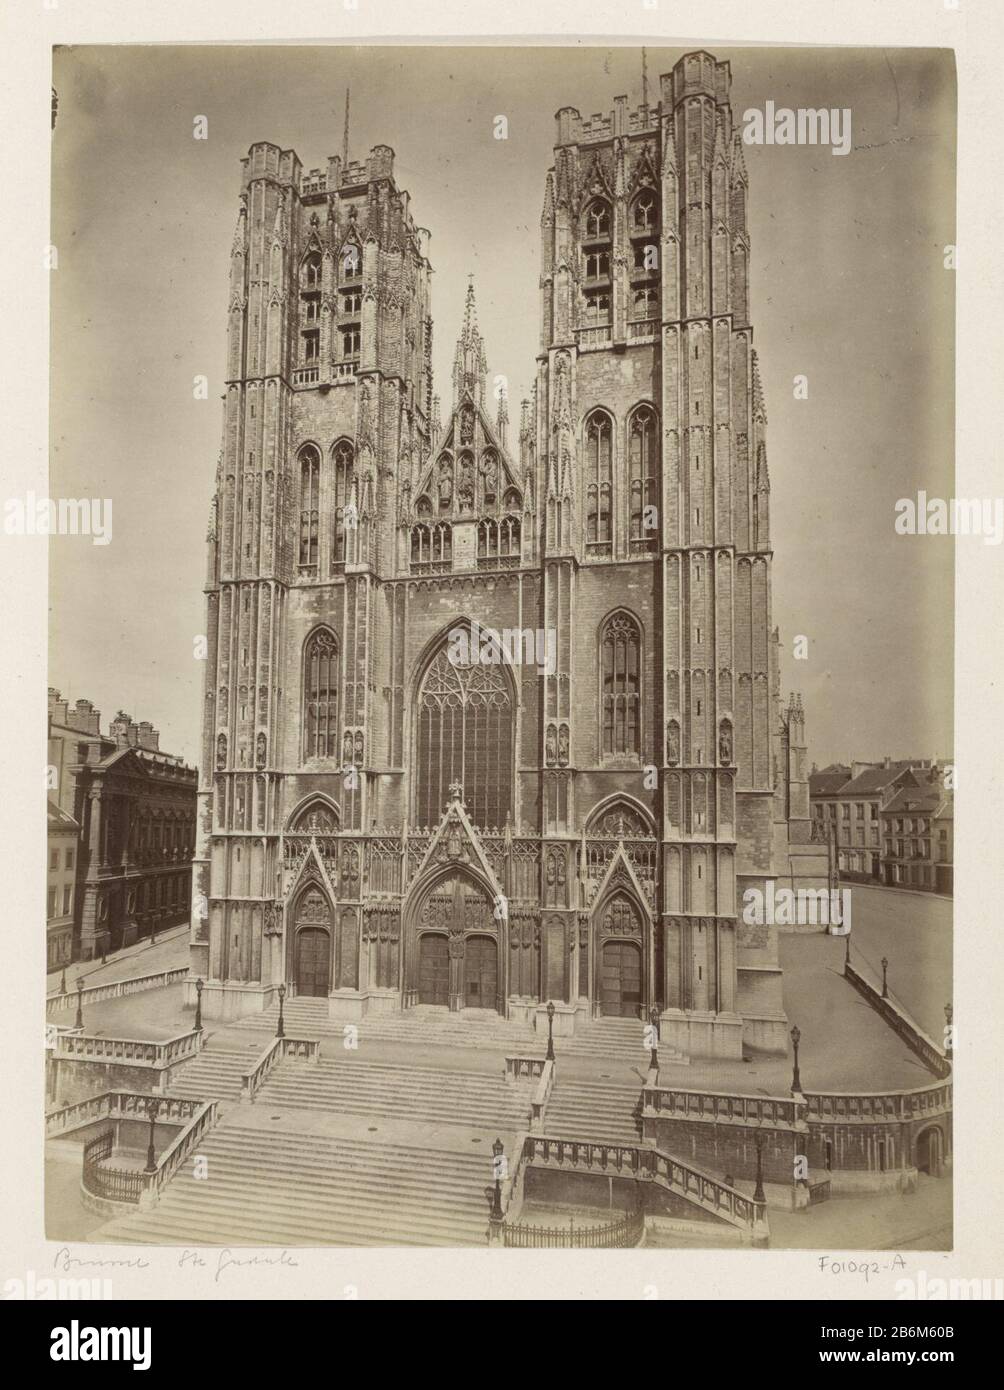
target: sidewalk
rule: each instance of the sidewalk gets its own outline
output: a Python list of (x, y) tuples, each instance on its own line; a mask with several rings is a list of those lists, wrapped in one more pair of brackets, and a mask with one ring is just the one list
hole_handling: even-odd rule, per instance
[[(86, 987), (127, 979), (177, 968), (188, 963), (189, 923), (183, 923), (159, 934), (155, 945), (145, 939), (108, 956), (104, 966), (100, 960), (78, 961), (66, 967), (67, 992), (74, 992), (78, 978), (82, 978)], [(46, 996), (60, 993), (62, 976), (61, 970), (48, 973), (46, 979)]]

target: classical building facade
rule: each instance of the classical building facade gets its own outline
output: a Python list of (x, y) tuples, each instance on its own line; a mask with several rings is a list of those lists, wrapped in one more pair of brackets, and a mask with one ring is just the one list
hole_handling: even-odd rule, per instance
[(188, 920), (191, 915), (191, 864), (195, 841), (197, 773), (179, 757), (160, 751), (158, 731), (147, 721), (136, 723), (120, 710), (106, 735), (100, 730), (100, 713), (89, 700), (80, 699), (71, 709), (58, 690), (49, 689), (48, 746), (51, 792), (49, 821), (51, 833), (53, 806), (75, 822), (77, 836), (74, 860), (73, 958), (87, 960)]
[(730, 65), (690, 53), (662, 78), (658, 102), (589, 119), (562, 108), (541, 221), (540, 342), (535, 389), (510, 440), (507, 402), (491, 393), (472, 287), (457, 347), (449, 412), (432, 396), (429, 234), (415, 223), (388, 147), (306, 172), (294, 152), (256, 143), (246, 156), (231, 266), (224, 431), (209, 532), (207, 660), (190, 993), (203, 978), (202, 1012), (224, 1019), (269, 1006), (279, 985), (325, 998), (334, 1018), (427, 1003), (533, 1019), (552, 1000), (564, 1031), (600, 1012), (642, 1018), (659, 1009), (663, 1039), (690, 1053), (739, 1056), (743, 1040), (782, 1051), (787, 1033), (774, 928), (745, 926), (739, 914), (744, 889), (793, 872), (826, 883), (825, 854), (811, 832), (802, 703), (782, 707), (771, 599), (770, 491), (764, 402), (749, 313), (748, 178), (730, 96)]

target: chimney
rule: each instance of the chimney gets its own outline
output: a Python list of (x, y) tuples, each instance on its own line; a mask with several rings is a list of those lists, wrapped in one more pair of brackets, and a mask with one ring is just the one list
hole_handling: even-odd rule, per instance
[(114, 740), (117, 748), (121, 749), (129, 746), (128, 732), (131, 721), (130, 717), (126, 712), (119, 710), (109, 726), (110, 735)]
[(68, 722), (68, 702), (62, 698), (60, 690), (50, 687), (48, 691), (48, 712), (52, 721), (60, 725), (66, 726)]
[(892, 763), (891, 757), (889, 755), (885, 755), (883, 761), (883, 765), (885, 769), (889, 769), (891, 767)]
[(151, 721), (140, 721), (138, 725), (138, 736), (140, 748), (150, 751), (158, 751), (159, 737), (159, 732), (154, 729)]
[(68, 712), (68, 725), (79, 732), (99, 737), (100, 711), (94, 709), (93, 703), (85, 699), (77, 699), (74, 710)]
[(135, 748), (139, 746), (139, 729), (136, 723), (130, 720), (127, 732), (128, 747)]

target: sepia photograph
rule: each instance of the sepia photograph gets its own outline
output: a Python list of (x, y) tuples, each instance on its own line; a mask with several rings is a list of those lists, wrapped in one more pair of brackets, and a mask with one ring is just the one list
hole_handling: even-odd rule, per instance
[(45, 1227), (49, 1240), (137, 1246), (415, 1246), (573, 1249), (952, 1249), (953, 537), (1000, 545), (1004, 521), (992, 503), (954, 498), (955, 62), (950, 50), (693, 47), (65, 46), (52, 53), (51, 493), (4, 515), (50, 539), (46, 906)]

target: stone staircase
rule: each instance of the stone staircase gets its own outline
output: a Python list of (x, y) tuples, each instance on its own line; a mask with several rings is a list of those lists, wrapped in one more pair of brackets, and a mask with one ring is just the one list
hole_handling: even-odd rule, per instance
[[(600, 1017), (588, 1023), (572, 1036), (555, 1038), (555, 1051), (558, 1062), (563, 1057), (580, 1057), (622, 1062), (646, 1072), (650, 1056), (650, 1048), (645, 1044), (646, 1026), (640, 1020), (616, 1017)], [(659, 1065), (689, 1065), (689, 1056), (665, 1044), (659, 1044)]]
[[(329, 1019), (327, 999), (305, 998), (287, 1000), (283, 1009), (285, 1033), (291, 1037), (344, 1039), (346, 1026), (356, 1026), (361, 1044), (368, 1040), (476, 1048), (522, 1055), (542, 1055), (547, 1043), (534, 1030), (520, 1023), (507, 1021), (493, 1011), (470, 1009), (454, 1012), (439, 1007), (419, 1005), (403, 1013), (372, 1014), (352, 1025), (348, 1021)], [(231, 1027), (274, 1036), (278, 1020), (278, 1004), (263, 1012), (238, 1019)]]
[(562, 1079), (559, 1065), (555, 1084), (546, 1108), (543, 1127), (544, 1133), (555, 1138), (578, 1139), (631, 1145), (641, 1143), (640, 1125), (634, 1116), (640, 1101), (640, 1085), (614, 1084), (599, 1082)]
[(240, 1051), (210, 1046), (180, 1068), (166, 1092), (167, 1095), (190, 1099), (221, 1100), (234, 1100), (240, 1098), (242, 1075), (251, 1069), (260, 1050), (256, 1048)]
[(528, 1081), (506, 1082), (500, 1072), (456, 1072), (418, 1066), (404, 1066), (363, 1061), (357, 1054), (349, 1053), (342, 1057), (314, 1062), (288, 1059), (277, 1066), (259, 1092), (256, 1103), (278, 1108), (364, 1116), (414, 1124), (459, 1125), (496, 1134), (516, 1131), (527, 1126), (534, 1083)]
[(93, 1234), (93, 1240), (112, 1243), (215, 1245), (470, 1246), (486, 1244), (488, 1208), (484, 1190), (491, 1182), (490, 1146), (475, 1154), (396, 1144), (380, 1144), (313, 1133), (263, 1130), (240, 1122), (237, 1113), (206, 1136), (198, 1155), (207, 1160), (207, 1177), (195, 1178), (190, 1163), (174, 1178), (155, 1207), (116, 1219)]

